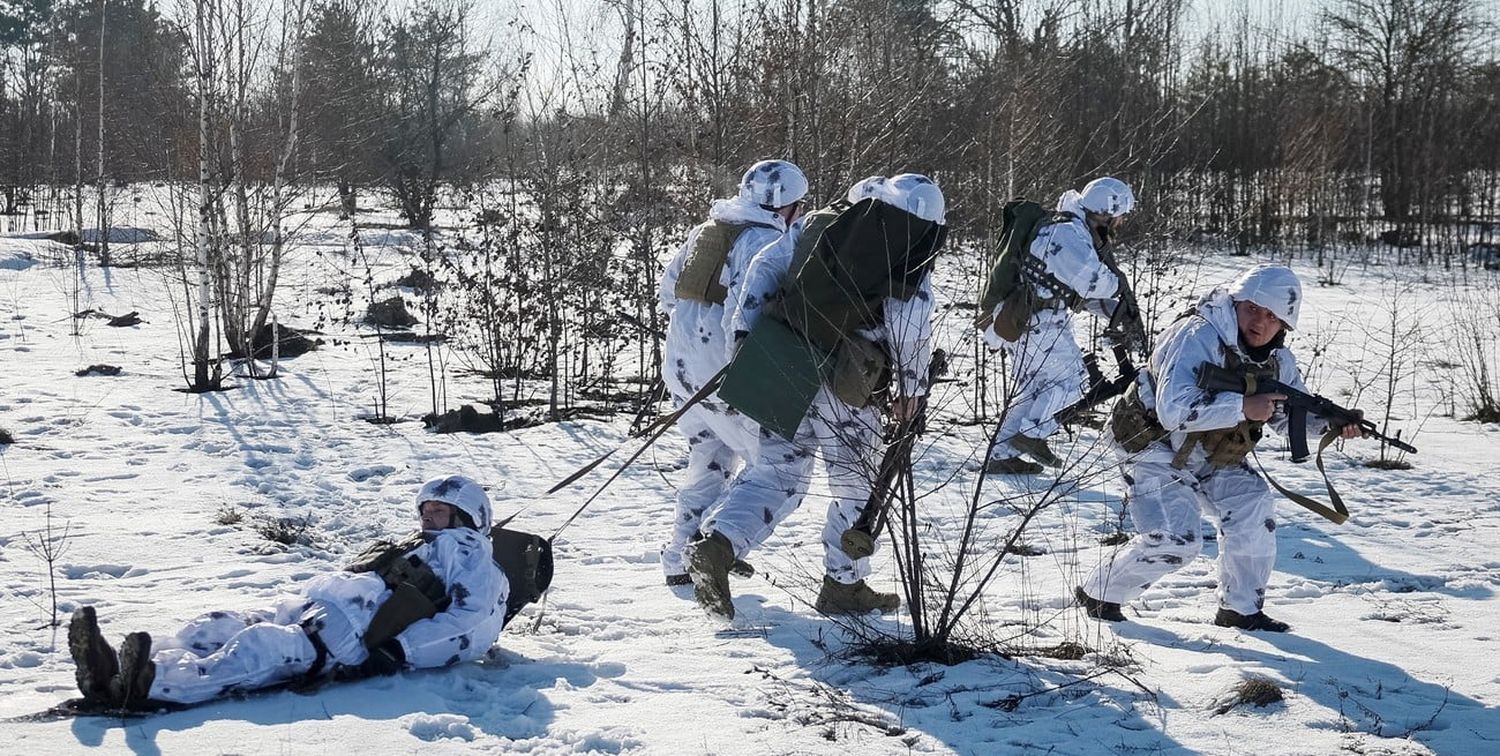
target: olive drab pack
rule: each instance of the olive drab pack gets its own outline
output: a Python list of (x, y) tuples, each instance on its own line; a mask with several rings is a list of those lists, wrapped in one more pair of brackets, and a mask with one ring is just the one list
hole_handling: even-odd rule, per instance
[[(1075, 216), (1067, 212), (1049, 210), (1032, 200), (1014, 199), (1003, 207), (999, 248), (994, 256), (989, 275), (980, 297), (975, 326), (982, 331), (993, 326), (995, 334), (1012, 343), (1018, 340), (1035, 314), (1060, 302), (1070, 307), (1078, 306), (1077, 296), (1048, 273), (1038, 259), (1030, 254), (1031, 245), (1044, 227), (1057, 223), (1073, 221)], [(1039, 296), (1034, 285), (1038, 280), (1054, 292), (1057, 298), (1044, 299)]]
[[(370, 572), (380, 577), (391, 591), (391, 596), (378, 607), (364, 636), (365, 647), (372, 649), (397, 636), (415, 622), (432, 617), (446, 609), (450, 601), (446, 586), (427, 564), (411, 553), (430, 538), (427, 534), (418, 533), (399, 542), (378, 541), (363, 552), (345, 569), (355, 573)], [(505, 623), (509, 622), (525, 605), (535, 602), (550, 586), (553, 574), (551, 542), (538, 536), (497, 527), (491, 530), (492, 558), (506, 575), (509, 585)]]
[(755, 223), (728, 223), (716, 221), (710, 221), (700, 226), (692, 248), (676, 281), (674, 293), (678, 298), (718, 305), (723, 305), (727, 296), (727, 287), (721, 283), (722, 272), (731, 249), (745, 231), (752, 227), (775, 228), (767, 224)]
[(884, 202), (869, 198), (846, 207), (818, 230), (806, 226), (799, 240), (776, 314), (823, 352), (832, 354), (844, 340), (860, 328), (881, 324), (885, 298), (910, 299), (931, 267), (946, 238), (947, 228)]
[(727, 369), (719, 398), (767, 429), (791, 440), (821, 385), (827, 385), (839, 399), (853, 406), (868, 406), (874, 392), (888, 381), (889, 359), (879, 344), (861, 338), (856, 331), (883, 323), (885, 298), (911, 299), (930, 270), (946, 239), (947, 228), (870, 197), (857, 203), (838, 202), (807, 215), (782, 288), (782, 296), (757, 323)]
[(505, 619), (506, 625), (525, 605), (538, 601), (550, 586), (553, 576), (553, 555), (551, 541), (536, 535), (497, 527), (492, 529), (490, 536), (492, 542), (493, 558), (506, 574), (509, 584), (509, 592)]

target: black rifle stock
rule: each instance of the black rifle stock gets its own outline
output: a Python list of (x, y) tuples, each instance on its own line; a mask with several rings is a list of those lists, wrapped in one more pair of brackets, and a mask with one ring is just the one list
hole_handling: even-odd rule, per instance
[[(910, 469), (912, 449), (917, 438), (925, 432), (928, 396), (918, 398), (917, 410), (908, 418), (895, 420), (884, 434), (885, 453), (882, 457), (870, 495), (858, 518), (841, 536), (840, 543), (841, 549), (852, 558), (858, 559), (870, 556), (886, 521), (890, 500), (895, 494), (901, 473)], [(947, 356), (943, 349), (934, 350), (928, 372), (929, 392), (947, 370)]]
[(1399, 450), (1414, 454), (1418, 452), (1414, 446), (1380, 432), (1373, 422), (1365, 419), (1361, 412), (1343, 407), (1324, 397), (1300, 391), (1277, 380), (1255, 378), (1206, 361), (1197, 372), (1197, 386), (1207, 391), (1228, 392), (1245, 395), (1281, 394), (1287, 397), (1285, 402), (1289, 421), (1289, 439), (1294, 463), (1304, 461), (1310, 456), (1306, 434), (1306, 418), (1309, 413), (1322, 417), (1333, 427), (1356, 425), (1361, 429), (1364, 436), (1380, 440)]

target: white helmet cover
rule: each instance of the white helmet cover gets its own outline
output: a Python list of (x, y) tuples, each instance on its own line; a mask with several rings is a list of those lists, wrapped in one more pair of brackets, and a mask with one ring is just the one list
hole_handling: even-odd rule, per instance
[(787, 161), (777, 160), (763, 160), (751, 166), (743, 175), (739, 188), (739, 197), (757, 205), (777, 209), (797, 202), (807, 195), (809, 184), (803, 172), (795, 165)]
[(886, 191), (887, 178), (882, 176), (871, 176), (857, 182), (851, 186), (847, 193), (846, 198), (849, 203), (854, 204), (871, 197), (880, 199)]
[(492, 522), (490, 502), (486, 493), (478, 483), (464, 476), (455, 475), (444, 478), (433, 479), (424, 484), (417, 495), (416, 504), (419, 510), (422, 504), (429, 501), (435, 501), (448, 504), (465, 513), (474, 524), (476, 529), (483, 534), (489, 534)]
[(887, 196), (883, 198), (888, 202), (930, 222), (945, 225), (945, 198), (939, 187), (928, 177), (921, 174), (905, 173), (892, 177), (886, 182)]
[(1130, 186), (1121, 180), (1111, 177), (1102, 177), (1089, 182), (1079, 195), (1079, 205), (1086, 211), (1108, 215), (1114, 217), (1125, 215), (1133, 210), (1135, 202), (1134, 194)]
[(1302, 301), (1302, 287), (1296, 273), (1288, 267), (1280, 265), (1258, 265), (1245, 273), (1229, 287), (1229, 293), (1232, 301), (1249, 301), (1269, 310), (1279, 318), (1288, 330), (1295, 330)]

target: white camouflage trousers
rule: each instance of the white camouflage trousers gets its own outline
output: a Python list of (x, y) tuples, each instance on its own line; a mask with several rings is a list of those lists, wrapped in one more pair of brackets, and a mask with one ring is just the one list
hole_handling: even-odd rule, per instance
[(1246, 464), (1219, 470), (1205, 463), (1195, 470), (1177, 470), (1171, 466), (1172, 449), (1159, 442), (1123, 466), (1130, 491), (1129, 509), (1138, 534), (1107, 557), (1082, 583), (1083, 590), (1094, 599), (1123, 604), (1137, 597), (1153, 583), (1195, 558), (1201, 552), (1200, 516), (1212, 517), (1218, 532), (1219, 556), (1218, 605), (1248, 616), (1261, 611), (1276, 553), (1274, 503), (1264, 479)]
[(733, 482), (722, 506), (709, 517), (703, 528), (705, 534), (717, 530), (730, 540), (738, 559), (767, 540), (778, 524), (800, 505), (809, 483), (814, 453), (821, 452), (831, 494), (823, 534), (825, 574), (840, 582), (852, 585), (870, 574), (869, 559), (852, 560), (844, 553), (840, 544), (843, 532), (854, 522), (867, 500), (874, 480), (880, 446), (880, 413), (875, 407), (856, 409), (835, 398), (825, 387), (819, 391), (793, 442), (763, 431), (755, 461)]
[(995, 443), (987, 455), (992, 459), (1014, 458), (1022, 454), (1006, 441), (1018, 435), (1046, 440), (1060, 428), (1055, 415), (1081, 398), (1085, 382), (1085, 372), (1082, 353), (1073, 336), (1071, 315), (1066, 311), (1045, 311), (1036, 316), (1038, 322), (1015, 343), (995, 339), (1008, 354), (1011, 377), (1009, 406)]
[(359, 635), (341, 612), (326, 607), (319, 601), (291, 598), (273, 610), (248, 612), (214, 611), (195, 618), (173, 637), (153, 642), (153, 661), (156, 667), (149, 698), (174, 703), (192, 704), (218, 698), (237, 691), (248, 691), (281, 684), (307, 674), (316, 660), (316, 650), (302, 623), (307, 620), (330, 651), (322, 671), (329, 671), (335, 663), (357, 665), (368, 656)]
[[(679, 420), (678, 429), (687, 439), (689, 447), (687, 468), (678, 489), (671, 540), (661, 551), (661, 561), (664, 572), (669, 576), (684, 574), (683, 551), (686, 545), (698, 535), (705, 514), (727, 494), (736, 467), (743, 462), (754, 460), (759, 446), (754, 433), (744, 419), (726, 414), (726, 407), (718, 402), (716, 396), (688, 409)], [(686, 401), (686, 397), (674, 396), (674, 401), (679, 408)]]

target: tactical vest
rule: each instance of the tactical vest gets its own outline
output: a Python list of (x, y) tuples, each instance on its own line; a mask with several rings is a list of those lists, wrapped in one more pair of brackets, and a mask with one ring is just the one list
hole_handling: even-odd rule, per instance
[(946, 227), (927, 221), (889, 204), (866, 198), (858, 203), (837, 202), (807, 215), (783, 286), (782, 299), (769, 310), (821, 352), (834, 358), (828, 386), (841, 401), (856, 407), (868, 406), (889, 379), (890, 360), (882, 346), (859, 335), (860, 330), (876, 328), (884, 323), (884, 304), (887, 297), (908, 301), (919, 289), (922, 280), (931, 270), (946, 237)]
[(756, 222), (732, 223), (710, 221), (700, 226), (692, 248), (675, 283), (674, 293), (677, 298), (723, 306), (727, 296), (727, 288), (721, 282), (722, 273), (729, 254), (742, 233), (753, 227), (774, 228), (770, 225)]
[[(1263, 436), (1264, 422), (1245, 419), (1233, 427), (1189, 433), (1183, 444), (1174, 455), (1173, 466), (1179, 469), (1185, 467), (1194, 447), (1200, 444), (1203, 448), (1209, 463), (1218, 468), (1226, 468), (1236, 466), (1243, 462)], [(1225, 368), (1260, 379), (1279, 379), (1279, 365), (1274, 352), (1264, 363), (1254, 363), (1244, 359), (1233, 349), (1225, 349)]]
[[(1210, 464), (1218, 468), (1234, 467), (1244, 461), (1263, 435), (1264, 422), (1243, 420), (1233, 427), (1188, 433), (1181, 447), (1176, 450), (1172, 462), (1173, 468), (1184, 469), (1194, 448), (1201, 445)], [(1143, 451), (1155, 442), (1169, 439), (1171, 433), (1162, 426), (1155, 411), (1146, 409), (1137, 387), (1132, 387), (1116, 403), (1111, 413), (1111, 429), (1117, 442), (1131, 455)], [(1244, 359), (1233, 349), (1225, 348), (1225, 367), (1261, 378), (1278, 378), (1279, 365), (1274, 352), (1265, 363), (1253, 363)]]
[[(1033, 316), (1042, 311), (1062, 305), (1075, 310), (1081, 307), (1082, 299), (1047, 270), (1045, 262), (1031, 254), (1031, 247), (1043, 229), (1056, 224), (1075, 221), (1078, 217), (1068, 212), (1047, 210), (1034, 201), (1017, 199), (1006, 204), (1002, 212), (1002, 228), (1000, 246), (979, 301), (975, 327), (981, 330), (993, 327), (997, 335), (1008, 341), (1017, 342)], [(1042, 298), (1036, 290), (1037, 283), (1054, 293), (1052, 297)]]
[[(346, 569), (354, 573), (372, 573), (380, 577), (393, 593), (376, 611), (364, 636), (365, 647), (372, 649), (397, 636), (413, 623), (429, 618), (446, 609), (450, 602), (446, 586), (427, 564), (411, 552), (432, 538), (420, 532), (398, 542), (378, 541), (361, 553)], [(492, 558), (506, 575), (510, 586), (504, 622), (508, 623), (525, 605), (537, 601), (549, 587), (553, 574), (553, 560), (550, 542), (534, 535), (497, 527), (491, 530)]]

